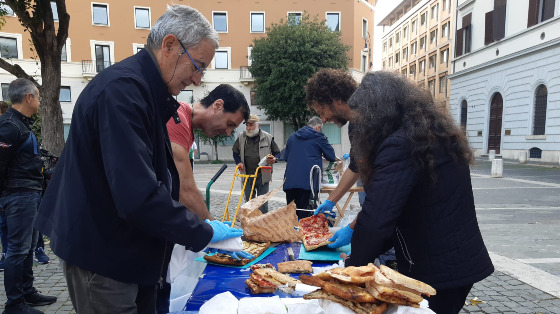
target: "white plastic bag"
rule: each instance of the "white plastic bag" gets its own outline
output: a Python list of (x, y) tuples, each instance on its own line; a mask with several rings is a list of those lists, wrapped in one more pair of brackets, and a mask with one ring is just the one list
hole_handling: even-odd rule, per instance
[(330, 162), (323, 159), (323, 168), (321, 184), (324, 187), (335, 187), (339, 184), (342, 170), (342, 166), (341, 161)]

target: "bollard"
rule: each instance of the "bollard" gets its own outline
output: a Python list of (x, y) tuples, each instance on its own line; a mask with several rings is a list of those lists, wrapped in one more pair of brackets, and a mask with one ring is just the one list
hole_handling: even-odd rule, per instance
[(489, 161), (493, 161), (495, 158), (496, 153), (495, 150), (489, 150), (488, 159)]
[(501, 159), (494, 159), (493, 161), (492, 159), (491, 177), (494, 178), (501, 178), (503, 175), (503, 160)]
[(526, 164), (528, 160), (527, 154), (528, 155), (526, 151), (525, 152), (521, 152), (519, 155), (519, 163), (522, 164)]

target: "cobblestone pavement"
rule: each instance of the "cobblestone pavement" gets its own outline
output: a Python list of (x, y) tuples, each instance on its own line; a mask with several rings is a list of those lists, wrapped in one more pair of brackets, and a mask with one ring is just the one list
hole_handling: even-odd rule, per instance
[[(536, 285), (524, 282), (515, 277), (506, 269), (498, 268), (491, 276), (480, 282), (475, 284), (467, 299), (467, 304), (460, 313), (560, 313), (560, 304), (559, 291), (556, 286), (548, 292), (534, 287)], [(58, 297), (58, 301), (51, 305), (37, 308), (47, 313), (75, 313), (72, 308), (65, 281), (57, 258), (50, 250), (47, 244), (46, 250), (51, 259), (51, 263), (44, 265), (36, 264), (34, 268), (36, 288), (43, 294), (54, 295)], [(509, 165), (505, 163), (504, 168), (504, 175), (508, 175), (525, 180), (536, 180), (545, 175), (543, 182), (560, 183), (560, 169), (547, 167), (546, 171), (533, 165)], [(222, 217), (229, 192), (233, 175), (233, 164), (229, 167), (210, 189), (211, 195), (211, 214), (215, 217)], [(195, 164), (195, 178), (199, 187), (203, 193), (209, 180), (219, 170), (219, 165), (201, 164)], [(282, 178), (284, 172), (285, 164), (279, 163), (275, 168), (271, 189), (277, 187)], [(285, 205), (285, 194), (281, 191), (270, 201), (269, 208), (277, 208)], [(230, 203), (230, 212), (233, 214), (240, 196), (238, 183), (236, 182)], [(471, 173), (479, 175), (489, 173), (489, 163), (480, 161)], [(4, 304), (6, 300), (5, 291), (0, 289), (0, 303)], [(488, 209), (477, 213), (482, 224)], [(560, 282), (559, 277), (548, 273), (551, 282)], [(358, 199), (355, 195), (350, 204), (354, 206), (358, 206)], [(0, 279), (3, 283), (4, 273), (0, 271)], [(473, 180), (473, 188), (476, 188), (476, 180)], [(488, 248), (493, 247), (486, 239)], [(481, 226), (484, 235), (486, 240), (485, 229)], [(322, 194), (323, 200), (327, 196)]]

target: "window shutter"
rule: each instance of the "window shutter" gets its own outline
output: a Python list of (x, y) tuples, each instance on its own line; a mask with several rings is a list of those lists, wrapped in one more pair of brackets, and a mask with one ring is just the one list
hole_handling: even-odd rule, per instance
[(493, 40), (496, 41), (500, 40), (505, 37), (505, 28), (506, 10), (506, 6), (507, 0), (495, 0), (494, 5), (495, 3), (494, 11), (493, 22)]
[(529, 0), (528, 19), (527, 26), (528, 28), (538, 23), (538, 19), (539, 11), (538, 9), (540, 0)]
[(471, 24), (471, 21), (472, 13), (468, 13), (470, 14), (465, 15), (462, 20), (462, 28), (465, 28), (466, 26)]
[(555, 4), (555, 0), (543, 0), (542, 17), (542, 21), (545, 21), (553, 17), (554, 16)]
[(462, 55), (463, 53), (463, 29), (460, 29), (456, 31), (455, 42), (455, 56), (457, 57)]
[(493, 11), (492, 11), (485, 13), (485, 35), (484, 44), (487, 45), (493, 42)]

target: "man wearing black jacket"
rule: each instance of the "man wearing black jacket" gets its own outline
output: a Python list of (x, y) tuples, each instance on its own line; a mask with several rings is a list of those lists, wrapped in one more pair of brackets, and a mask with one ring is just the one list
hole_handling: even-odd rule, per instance
[[(43, 200), (34, 226), (51, 239), (51, 248), (61, 260), (71, 299), (77, 313), (155, 313), (156, 287), (163, 285), (174, 242), (194, 251), (200, 251), (210, 243), (242, 235), (242, 230), (231, 228), (219, 221), (202, 220), (179, 202), (179, 177), (174, 162), (166, 125), (171, 117), (180, 122), (176, 112), (180, 104), (172, 97), (191, 84), (199, 85), (207, 65), (211, 62), (218, 44), (217, 33), (203, 15), (188, 6), (174, 5), (155, 23), (148, 37), (145, 49), (99, 73), (85, 88), (76, 102), (69, 136)], [(239, 112), (237, 124), (244, 120)]]
[(37, 87), (29, 80), (21, 78), (9, 83), (8, 94), (13, 106), (0, 117), (0, 208), (4, 210), (2, 219), (6, 219), (8, 249), (4, 264), (5, 270), (5, 278), (4, 283), (7, 299), (4, 313), (44, 313), (28, 306), (47, 305), (56, 302), (57, 298), (53, 296), (46, 296), (39, 294), (33, 286), (33, 252), (34, 246), (37, 242), (38, 233), (33, 230), (33, 223), (41, 198), (43, 183), (42, 169), (43, 165), (37, 139), (31, 130), (32, 121), (31, 116), (37, 113), (40, 105), (40, 96)]

